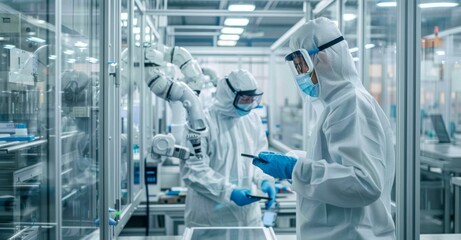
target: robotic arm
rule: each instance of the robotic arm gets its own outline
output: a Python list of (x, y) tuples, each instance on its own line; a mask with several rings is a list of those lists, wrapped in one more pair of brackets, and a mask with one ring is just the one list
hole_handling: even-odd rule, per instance
[(167, 77), (157, 68), (149, 68), (149, 76), (146, 80), (147, 85), (156, 96), (168, 101), (180, 101), (183, 105), (187, 112), (187, 125), (189, 132), (187, 135), (187, 139), (191, 142), (196, 156), (200, 158), (201, 156), (201, 146), (200, 142), (201, 134), (206, 131), (206, 127), (202, 108), (198, 96), (184, 82), (175, 82)]
[(188, 86), (193, 90), (199, 94), (203, 84), (205, 77), (199, 64), (196, 59), (194, 59), (188, 50), (184, 48), (180, 47), (171, 47), (159, 45), (157, 50), (154, 46), (145, 50), (146, 66), (152, 64), (155, 66), (160, 66), (164, 65), (164, 62), (169, 62), (179, 67), (182, 73), (185, 77), (185, 81)]
[(152, 155), (152, 159), (158, 159), (162, 156), (175, 157), (184, 160), (186, 160), (195, 154), (190, 153), (189, 149), (175, 144), (175, 137), (171, 134), (158, 134), (152, 138), (150, 153)]

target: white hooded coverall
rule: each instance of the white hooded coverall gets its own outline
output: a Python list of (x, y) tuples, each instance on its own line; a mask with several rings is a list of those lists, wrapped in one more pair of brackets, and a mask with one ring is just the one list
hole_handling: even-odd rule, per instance
[[(240, 207), (230, 200), (230, 196), (234, 188), (249, 188), (253, 192), (260, 187), (263, 180), (274, 181), (272, 177), (265, 174), (258, 168), (252, 165), (251, 159), (239, 156), (242, 153), (255, 154), (268, 149), (268, 143), (260, 117), (252, 110), (247, 116), (239, 116), (233, 104), (235, 95), (227, 85), (225, 79), (218, 82), (215, 102), (205, 114), (208, 131), (207, 135), (202, 139), (202, 145), (203, 159), (192, 158), (181, 163), (181, 175), (188, 188), (186, 201), (185, 222), (187, 227), (230, 226), (262, 226), (260, 203), (256, 202)], [(257, 86), (255, 79), (249, 72), (241, 70), (231, 72), (228, 76), (229, 81), (236, 90), (255, 90)]]
[[(360, 80), (346, 41), (342, 41), (311, 56), (318, 81), (320, 85), (318, 100), (324, 106), (309, 142), (309, 149), (302, 154), (297, 154), (299, 158), (292, 173), (293, 189), (297, 194), (297, 239), (368, 239), (395, 239), (395, 227), (391, 214), (391, 190), (393, 185), (395, 170), (395, 155), (390, 124), (385, 114), (377, 102), (365, 89)], [(325, 18), (318, 18), (303, 25), (293, 36), (290, 42), (291, 51), (299, 49), (314, 49), (339, 37), (341, 33), (333, 22)]]

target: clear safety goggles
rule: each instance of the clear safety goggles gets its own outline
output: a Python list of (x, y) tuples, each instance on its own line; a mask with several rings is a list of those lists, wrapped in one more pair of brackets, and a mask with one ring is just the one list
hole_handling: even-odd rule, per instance
[(314, 65), (312, 60), (310, 56), (315, 54), (344, 40), (343, 36), (341, 36), (317, 48), (309, 50), (303, 49), (299, 49), (285, 56), (285, 60), (294, 76), (296, 77), (299, 75), (308, 73), (309, 75), (314, 69)]
[(263, 92), (257, 90), (257, 89), (253, 90), (243, 91), (236, 91), (230, 83), (228, 79), (229, 78), (225, 78), (226, 82), (232, 92), (236, 94), (236, 96), (233, 103), (234, 107), (242, 111), (244, 111), (248, 112), (257, 107), (260, 103), (262, 98)]
[(299, 75), (305, 74), (307, 73), (309, 74), (313, 72), (314, 66), (312, 60), (309, 55), (308, 51), (304, 49), (299, 49), (289, 54), (285, 57), (285, 59), (291, 71), (295, 77)]

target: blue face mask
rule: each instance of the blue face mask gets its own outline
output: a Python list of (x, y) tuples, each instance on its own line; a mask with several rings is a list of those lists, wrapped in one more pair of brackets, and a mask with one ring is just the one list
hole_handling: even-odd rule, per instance
[(313, 83), (311, 77), (308, 73), (303, 73), (305, 74), (301, 74), (296, 77), (296, 81), (301, 90), (306, 94), (312, 97), (318, 97), (319, 95), (319, 85), (318, 83), (316, 84)]
[[(244, 111), (237, 108), (236, 109), (237, 113), (241, 116), (245, 116), (245, 115), (249, 114), (250, 111)], [(251, 106), (253, 104), (239, 104), (238, 106), (243, 109), (245, 109)]]

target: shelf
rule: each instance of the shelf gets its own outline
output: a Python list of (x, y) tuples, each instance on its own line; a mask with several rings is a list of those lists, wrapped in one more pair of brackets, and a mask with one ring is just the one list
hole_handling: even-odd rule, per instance
[(0, 149), (0, 153), (4, 153), (8, 154), (9, 153), (27, 148), (35, 147), (40, 145), (43, 144), (47, 143), (47, 140), (45, 139), (41, 139), (43, 140), (36, 140), (29, 142), (24, 143), (20, 142), (13, 142), (16, 143), (16, 144), (2, 148)]

